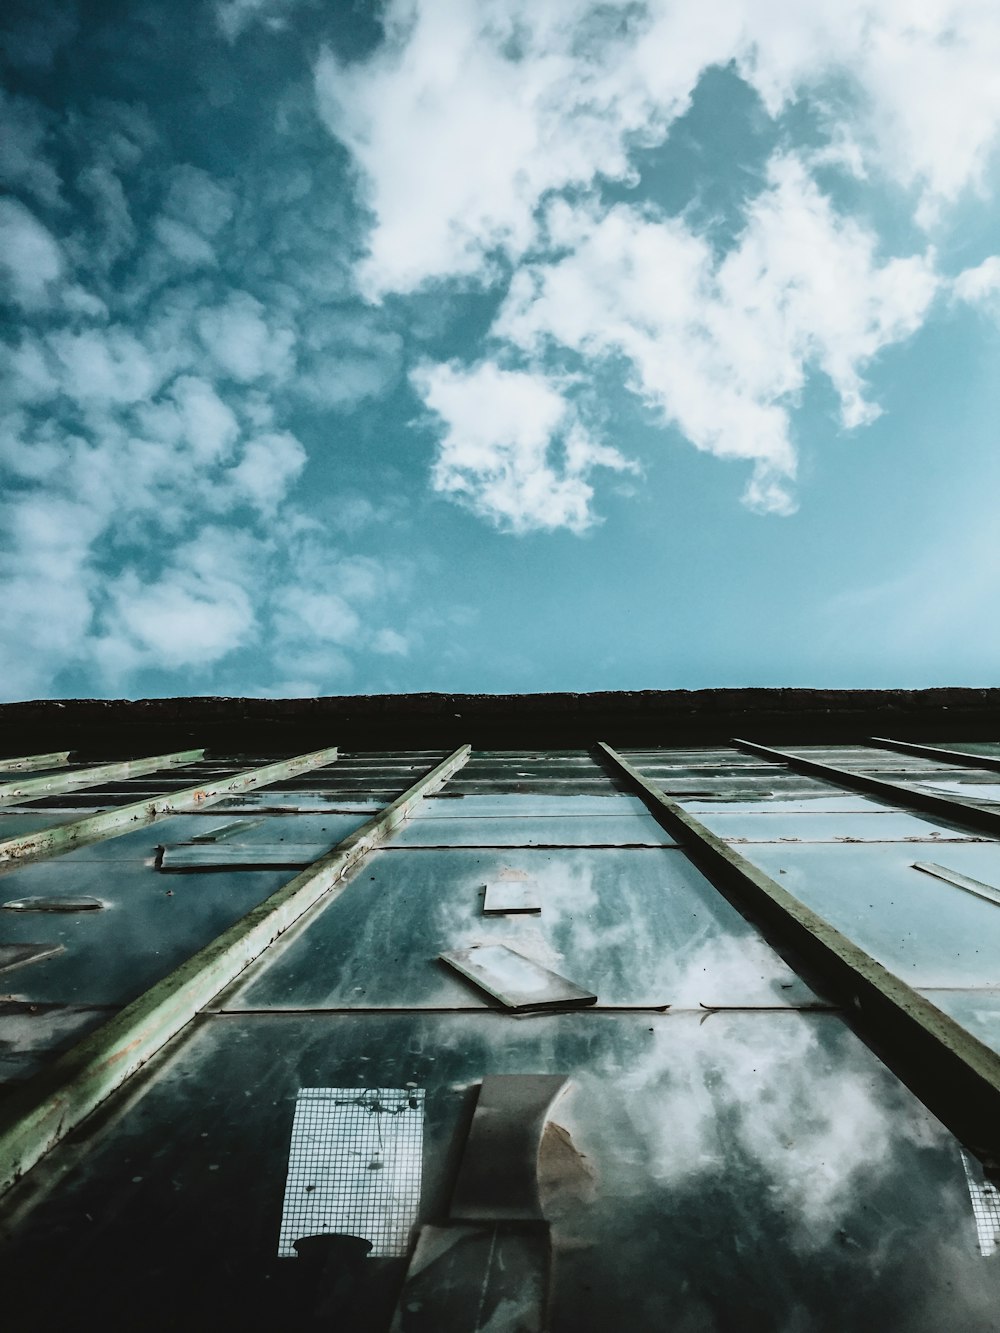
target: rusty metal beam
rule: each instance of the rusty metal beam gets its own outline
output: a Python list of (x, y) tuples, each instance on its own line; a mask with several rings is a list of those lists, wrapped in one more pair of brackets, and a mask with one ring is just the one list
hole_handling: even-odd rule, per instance
[(30, 771), (65, 766), (68, 762), (71, 750), (10, 758), (0, 760), (0, 771), (10, 772), (15, 771)]
[(944, 764), (959, 765), (969, 767), (977, 767), (994, 771), (1000, 771), (1000, 756), (994, 757), (951, 749), (947, 749), (889, 738), (871, 737), (869, 743), (874, 746), (926, 758), (939, 760)]
[(789, 752), (734, 738), (732, 744), (744, 752), (758, 755), (807, 775), (816, 777), (839, 786), (870, 793), (895, 806), (911, 807), (957, 823), (983, 830), (995, 836), (1000, 835), (1000, 812), (973, 805), (963, 799), (924, 790), (910, 784), (891, 780), (802, 757)]
[(50, 796), (98, 786), (121, 779), (126, 779), (193, 764), (204, 758), (205, 749), (192, 749), (178, 752), (116, 762), (0, 784), (0, 805), (22, 804)]
[(628, 780), (663, 826), (677, 838), (693, 860), (736, 906), (811, 969), (852, 1014), (853, 1025), (887, 1065), (940, 1117), (992, 1172), (1000, 1169), (1000, 1056), (805, 904), (649, 781), (623, 757), (602, 741), (598, 746), (612, 770)]
[(47, 1152), (107, 1098), (302, 915), (322, 899), (343, 886), (344, 876), (410, 814), (425, 796), (439, 789), (468, 758), (470, 746), (460, 747), (384, 809), (111, 1019), (8, 1096), (0, 1110), (0, 1193), (9, 1188)]
[(327, 765), (336, 761), (338, 750), (331, 747), (238, 773), (224, 778), (141, 801), (113, 807), (76, 821), (0, 842), (0, 866), (63, 853), (76, 847), (123, 834), (168, 814), (202, 809), (228, 797)]

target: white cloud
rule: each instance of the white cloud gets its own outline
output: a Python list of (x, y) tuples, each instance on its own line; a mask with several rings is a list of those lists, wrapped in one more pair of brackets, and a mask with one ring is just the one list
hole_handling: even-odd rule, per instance
[(295, 380), (295, 391), (316, 403), (346, 411), (387, 390), (398, 376), (402, 357), (403, 340), (398, 333), (385, 327), (380, 312), (310, 312), (300, 342), (300, 358)]
[(871, 168), (918, 195), (918, 218), (928, 226), (968, 188), (980, 188), (1000, 123), (1000, 9), (988, 0), (927, 0), (915, 10), (910, 0), (820, 0), (796, 7), (757, 0), (656, 0), (618, 8), (587, 0), (509, 0), (395, 0), (385, 11), (386, 41), (367, 60), (347, 66), (327, 50), (317, 62), (315, 77), (319, 108), (330, 131), (350, 149), (361, 168), (374, 223), (359, 280), (369, 296), (411, 291), (432, 278), (488, 278), (491, 254), (499, 249), (517, 260), (536, 240), (535, 208), (548, 192), (632, 176), (631, 146), (662, 141), (706, 69), (733, 61), (774, 117), (799, 95), (839, 89), (830, 145), (856, 176)]
[(3, 126), (3, 133), (0, 137), (0, 179), (11, 189), (28, 191), (44, 206), (57, 207), (62, 203), (60, 178), (48, 154), (47, 141), (49, 133), (46, 114), (38, 103), (7, 94), (0, 88), (0, 122)]
[(168, 670), (209, 665), (248, 641), (256, 624), (252, 599), (240, 576), (246, 572), (233, 557), (232, 547), (239, 542), (229, 531), (208, 528), (196, 539), (177, 550), (174, 563), (153, 580), (145, 580), (131, 570), (109, 584), (109, 606), (104, 616), (103, 631), (93, 650), (106, 671), (124, 673), (146, 665)]
[(205, 235), (214, 238), (231, 220), (235, 210), (235, 200), (232, 190), (203, 170), (188, 164), (183, 164), (170, 169), (169, 184), (164, 204), (165, 213)]
[(222, 401), (212, 385), (203, 379), (192, 376), (183, 376), (171, 386), (170, 395), (177, 409), (179, 426), (182, 439), (191, 449), (199, 462), (206, 463), (223, 459), (228, 455), (239, 433), (239, 426), (232, 409)]
[[(376, 223), (359, 280), (370, 295), (413, 290), (430, 277), (479, 276), (493, 249), (521, 255), (535, 238), (534, 208), (545, 191), (590, 183), (598, 173), (620, 178), (631, 174), (623, 136), (636, 130), (652, 137), (664, 114), (650, 100), (628, 58), (634, 42), (610, 10), (559, 0), (544, 5), (469, 3), (464, 0), (439, 0), (435, 3), (397, 3), (387, 7), (387, 40), (367, 62), (347, 67), (327, 50), (316, 64), (316, 86), (320, 110), (330, 130), (349, 147), (363, 169)], [(702, 65), (699, 60), (659, 62), (664, 106), (681, 110)], [(587, 14), (592, 20), (591, 41), (584, 43), (575, 22)]]
[(227, 473), (236, 494), (265, 514), (273, 514), (306, 464), (307, 454), (301, 443), (289, 431), (271, 433), (254, 438), (245, 445), (239, 463)]
[(60, 330), (50, 335), (47, 342), (59, 365), (63, 392), (82, 402), (126, 404), (147, 398), (163, 379), (163, 373), (137, 337), (119, 324), (108, 329), (91, 328), (78, 333)]
[(29, 311), (47, 303), (53, 286), (62, 276), (64, 269), (63, 256), (58, 242), (32, 212), (15, 198), (0, 199), (0, 282), (8, 286), (15, 301)]
[(375, 652), (386, 655), (408, 656), (410, 649), (409, 641), (404, 635), (390, 628), (385, 628), (378, 631), (373, 635), (371, 643), (372, 648)]
[(102, 264), (106, 268), (132, 249), (136, 241), (136, 231), (125, 190), (120, 177), (108, 161), (100, 161), (78, 172), (76, 184), (94, 203), (99, 241), (96, 250)]
[(977, 266), (963, 271), (953, 281), (953, 293), (961, 300), (973, 304), (982, 304), (993, 307), (1000, 293), (1000, 256), (989, 257)]
[(466, 369), (455, 364), (425, 365), (413, 372), (413, 383), (430, 411), (443, 422), (444, 432), (431, 478), (434, 489), (460, 500), (497, 526), (515, 533), (566, 527), (580, 533), (595, 521), (589, 505), (594, 492), (585, 479), (595, 466), (631, 471), (635, 466), (616, 451), (591, 439), (558, 388), (541, 373), (507, 370), (487, 361)]
[[(494, 336), (513, 343), (551, 376), (553, 351), (625, 363), (631, 388), (699, 449), (754, 464), (744, 499), (757, 510), (788, 514), (797, 462), (790, 420), (808, 376), (821, 371), (837, 391), (843, 427), (863, 427), (879, 414), (863, 378), (877, 354), (920, 328), (938, 287), (933, 251), (901, 258), (884, 255), (872, 226), (837, 212), (809, 172), (833, 169), (908, 199), (918, 224), (935, 227), (957, 201), (981, 189), (1000, 126), (1000, 9), (981, 0), (928, 0), (915, 11), (907, 0), (819, 0), (797, 8), (754, 0), (655, 0), (619, 7), (589, 1), (395, 0), (385, 10), (386, 41), (364, 60), (346, 64), (327, 50), (316, 63), (315, 86), (321, 116), (356, 160), (371, 218), (366, 254), (355, 271), (360, 290), (373, 301), (445, 280), (469, 286), (513, 278)], [(635, 147), (663, 142), (708, 68), (730, 64), (757, 93), (775, 120), (796, 100), (809, 100), (820, 121), (819, 141), (774, 156), (764, 188), (745, 205), (744, 228), (727, 255), (687, 220), (601, 201), (602, 181), (635, 179)], [(445, 426), (432, 484), (509, 529), (588, 525), (592, 500), (583, 465), (553, 469), (538, 438), (501, 424), (493, 434), (488, 408), (477, 423), (471, 384), (422, 369), (413, 381)], [(486, 378), (475, 387), (493, 403)]]
[(319, 640), (341, 645), (349, 644), (358, 633), (361, 623), (358, 613), (344, 598), (335, 593), (293, 585), (283, 588), (279, 598), (280, 608), (276, 620), (280, 631), (290, 638), (300, 638), (314, 641)]
[(237, 381), (248, 383), (266, 376), (279, 380), (288, 374), (293, 364), (294, 331), (287, 326), (273, 327), (267, 322), (263, 304), (247, 292), (234, 291), (222, 305), (202, 311), (197, 318), (197, 326), (201, 339), (221, 370)]
[(811, 366), (826, 372), (839, 396), (844, 427), (855, 427), (870, 421), (879, 410), (865, 399), (861, 370), (883, 348), (917, 329), (936, 288), (932, 265), (928, 257), (878, 261), (876, 237), (855, 222), (837, 215), (795, 158), (779, 157), (771, 163), (768, 187), (749, 205), (744, 233), (722, 259), (681, 220), (663, 220), (625, 205), (589, 213), (559, 203), (549, 213), (550, 241), (560, 258), (523, 267), (517, 274), (493, 331), (536, 355), (553, 343), (591, 357), (623, 357), (631, 373), (631, 387), (701, 450), (756, 464), (745, 498), (754, 508), (782, 513), (794, 505), (785, 483), (794, 476), (796, 461), (788, 414)]
[(154, 234), (172, 258), (187, 266), (195, 267), (215, 265), (217, 261), (215, 251), (211, 243), (193, 227), (170, 217), (159, 217), (154, 224)]
[(228, 41), (234, 42), (253, 24), (260, 23), (273, 30), (280, 30), (286, 26), (288, 12), (305, 0), (217, 0), (215, 11), (217, 25)]

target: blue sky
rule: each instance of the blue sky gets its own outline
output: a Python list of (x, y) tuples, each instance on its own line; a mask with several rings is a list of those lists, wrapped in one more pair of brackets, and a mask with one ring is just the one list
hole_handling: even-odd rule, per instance
[(4, 626), (0, 642), (1, 697), (194, 694), (296, 695), (430, 690), (495, 692), (761, 685), (869, 686), (994, 685), (1000, 642), (1000, 222), (1000, 9), (990, 0), (707, 0), (593, 4), (586, 0), (188, 0), (178, 3), (33, 1), (5, 6), (2, 35), (0, 468)]

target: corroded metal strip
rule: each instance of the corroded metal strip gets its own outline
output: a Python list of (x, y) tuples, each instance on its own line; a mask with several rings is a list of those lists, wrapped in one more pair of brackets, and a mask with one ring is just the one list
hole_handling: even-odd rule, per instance
[(872, 1040), (880, 1056), (990, 1169), (1000, 1169), (1000, 1056), (802, 902), (649, 781), (623, 757), (601, 741), (598, 746), (617, 773), (625, 775), (667, 829), (676, 836), (691, 857), (750, 919), (762, 924), (856, 1011), (859, 1034)]
[(987, 756), (959, 750), (939, 748), (922, 744), (881, 737), (871, 737), (869, 743), (874, 746), (926, 758), (939, 760), (943, 763), (968, 767), (977, 767), (994, 771), (1000, 771), (1000, 757)]
[(149, 823), (164, 815), (190, 810), (199, 810), (226, 798), (260, 786), (267, 785), (334, 762), (338, 756), (335, 746), (238, 773), (226, 778), (125, 805), (113, 807), (73, 822), (0, 842), (0, 864), (60, 854), (77, 846), (120, 835)]
[(341, 884), (348, 871), (400, 824), (423, 797), (440, 788), (467, 758), (471, 748), (465, 744), (388, 806), (124, 1009), (120, 1013), (11, 1094), (0, 1111), (0, 1192), (4, 1191), (140, 1067), (307, 910)]
[(138, 759), (127, 760), (0, 784), (0, 805), (21, 804), (52, 795), (70, 792), (122, 779), (126, 779), (196, 763), (204, 758), (204, 749), (195, 749)]
[(911, 784), (887, 779), (810, 759), (785, 751), (734, 738), (733, 744), (744, 752), (759, 755), (803, 773), (840, 786), (870, 793), (895, 806), (912, 807), (954, 822), (983, 830), (994, 835), (1000, 835), (1000, 812), (971, 804), (961, 798), (931, 792)]
[(68, 762), (71, 751), (66, 751), (10, 758), (0, 760), (0, 771), (10, 772), (15, 771), (30, 771), (65, 766)]

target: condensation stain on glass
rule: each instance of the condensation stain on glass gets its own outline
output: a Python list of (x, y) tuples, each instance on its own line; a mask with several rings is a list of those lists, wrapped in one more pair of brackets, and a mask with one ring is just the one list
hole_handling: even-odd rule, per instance
[(297, 1094), (278, 1247), (279, 1257), (296, 1257), (295, 1241), (318, 1235), (348, 1235), (371, 1242), (370, 1257), (396, 1257), (406, 1254), (419, 1209), (422, 1172), (424, 1089), (409, 1086), (402, 1088), (301, 1088)]

